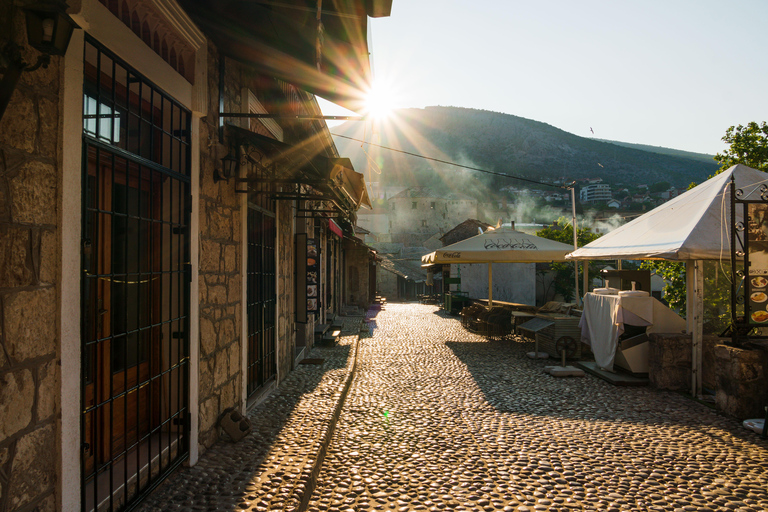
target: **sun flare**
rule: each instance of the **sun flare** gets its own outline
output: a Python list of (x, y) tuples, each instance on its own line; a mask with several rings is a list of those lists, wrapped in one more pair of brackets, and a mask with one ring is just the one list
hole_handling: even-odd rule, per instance
[(395, 106), (396, 99), (393, 90), (385, 84), (378, 82), (371, 89), (367, 94), (365, 102), (367, 115), (371, 117), (375, 120), (382, 120), (388, 118)]

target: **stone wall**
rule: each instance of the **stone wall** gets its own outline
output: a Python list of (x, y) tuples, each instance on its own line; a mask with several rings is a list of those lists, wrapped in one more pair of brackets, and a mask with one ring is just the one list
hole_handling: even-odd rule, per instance
[(377, 269), (377, 293), (381, 296), (386, 298), (390, 301), (394, 301), (398, 299), (398, 291), (397, 287), (398, 279), (398, 275), (383, 269), (380, 265)]
[(346, 305), (352, 305), (367, 309), (370, 305), (373, 299), (369, 296), (370, 266), (370, 259), (368, 249), (357, 244), (349, 243), (345, 241), (344, 245), (346, 266), (346, 287), (344, 298)]
[(765, 418), (764, 406), (768, 406), (768, 352), (761, 350), (746, 350), (724, 345), (716, 345), (715, 350), (715, 358), (717, 365), (716, 379), (717, 377), (716, 400), (717, 407), (724, 412), (741, 420), (752, 418)]
[[(59, 300), (60, 250), (58, 225), (60, 218), (60, 172), (57, 150), (59, 139), (59, 78), (61, 59), (53, 57), (49, 68), (23, 74), (0, 123), (0, 511), (31, 510), (55, 510), (57, 475), (57, 420), (60, 416), (59, 315)], [(19, 10), (11, 19), (11, 1), (0, 4), (0, 48), (4, 45), (8, 34), (5, 20), (13, 20), (13, 32), (20, 43), (25, 36), (23, 16)], [(38, 52), (24, 48), (21, 55), (28, 62), (33, 62)]]
[[(649, 335), (649, 383), (656, 388), (690, 393), (691, 385), (692, 353), (691, 349), (692, 339), (690, 334), (666, 334), (654, 333)], [(703, 340), (702, 367), (702, 379), (703, 387), (707, 389), (715, 389), (716, 383), (716, 378), (714, 357), (715, 347), (719, 342), (719, 338), (712, 336), (705, 336)]]
[[(214, 173), (217, 163), (206, 144), (201, 144), (199, 229), (200, 235), (199, 274), (200, 346), (199, 385), (199, 445), (201, 454), (217, 440), (219, 435), (217, 422), (222, 412), (229, 407), (238, 407), (242, 396), (241, 346), (241, 286), (241, 196), (236, 193), (234, 180), (214, 182)], [(209, 112), (218, 112), (218, 61), (216, 52), (212, 49), (209, 53)], [(232, 72), (228, 77), (225, 95), (228, 100), (224, 110), (239, 110), (239, 76)], [(209, 116), (201, 125), (200, 136), (203, 141), (219, 139), (215, 116)]]

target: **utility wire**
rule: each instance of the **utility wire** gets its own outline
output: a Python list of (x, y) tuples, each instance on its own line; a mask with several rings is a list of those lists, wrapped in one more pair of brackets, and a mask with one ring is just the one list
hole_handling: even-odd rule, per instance
[(567, 189), (570, 187), (550, 184), (530, 179), (482, 169), (464, 165), (427, 156), (384, 146), (347, 136), (331, 133), (331, 135), (378, 147), (384, 149), (420, 158), (458, 167), (494, 175), (546, 186), (561, 189)]

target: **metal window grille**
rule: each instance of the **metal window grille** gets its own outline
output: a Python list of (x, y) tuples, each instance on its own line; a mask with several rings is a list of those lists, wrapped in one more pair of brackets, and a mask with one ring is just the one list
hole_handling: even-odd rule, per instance
[(249, 163), (246, 170), (248, 177), (261, 179), (265, 181), (251, 181), (248, 186), (247, 243), (247, 356), (247, 393), (250, 398), (276, 377), (276, 305), (277, 301), (276, 284), (276, 210), (275, 201), (270, 194), (272, 185), (268, 181), (270, 171), (258, 165)]
[(82, 510), (123, 510), (132, 508), (189, 455), (189, 315), (190, 113), (139, 74), (88, 37), (84, 54), (82, 282), (82, 355), (83, 359), (81, 432), (82, 440)]

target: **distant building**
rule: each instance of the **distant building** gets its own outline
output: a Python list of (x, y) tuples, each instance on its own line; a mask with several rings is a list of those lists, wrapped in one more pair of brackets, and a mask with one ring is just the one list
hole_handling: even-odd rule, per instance
[(389, 198), (387, 202), (389, 209), (390, 233), (394, 234), (398, 233), (431, 234), (447, 231), (468, 218), (478, 218), (478, 205), (476, 200), (468, 196), (457, 194), (440, 194), (427, 187), (413, 187), (405, 190)]
[(579, 192), (580, 200), (583, 203), (607, 202), (612, 198), (610, 185), (606, 183), (594, 183), (581, 188)]
[(615, 199), (611, 199), (606, 203), (609, 208), (616, 208), (616, 209), (620, 208), (620, 207), (622, 203), (619, 201)]

